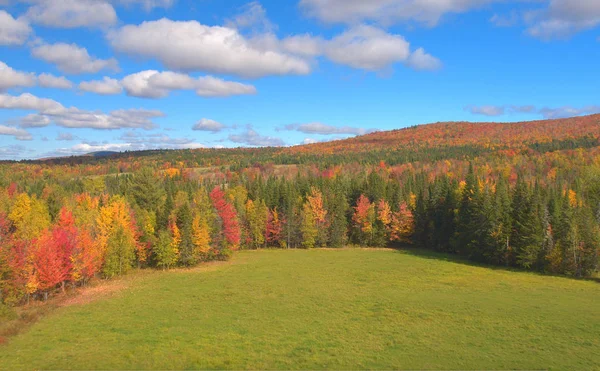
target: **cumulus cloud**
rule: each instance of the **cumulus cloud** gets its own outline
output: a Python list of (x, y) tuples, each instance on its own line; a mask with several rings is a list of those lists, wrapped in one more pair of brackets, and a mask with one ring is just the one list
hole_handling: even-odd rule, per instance
[(386, 0), (300, 0), (300, 6), (308, 15), (329, 23), (348, 23), (353, 24), (365, 21), (372, 21), (387, 25), (399, 22), (408, 22), (412, 21), (430, 26), (435, 26), (445, 14), (454, 13), (460, 13), (495, 2), (499, 2), (504, 0)]
[(84, 81), (79, 84), (79, 90), (87, 92), (90, 92), (102, 95), (111, 95), (120, 94), (122, 91), (121, 83), (118, 80), (107, 77), (104, 77), (103, 80), (97, 81)]
[(276, 50), (261, 50), (255, 47), (242, 35), (234, 28), (215, 26), (207, 26), (195, 21), (174, 21), (165, 18), (155, 21), (148, 21), (138, 25), (128, 25), (108, 33), (108, 39), (115, 50), (132, 55), (157, 59), (169, 68), (187, 71), (203, 71), (213, 73), (231, 74), (244, 77), (255, 78), (271, 75), (286, 75), (291, 74), (302, 75), (310, 73), (311, 67), (304, 59)]
[(38, 113), (28, 115), (20, 120), (20, 127), (42, 127), (54, 123), (59, 126), (71, 128), (87, 128), (105, 130), (109, 130), (125, 128), (140, 128), (148, 130), (156, 127), (153, 119), (164, 116), (162, 112), (157, 110), (135, 109), (126, 109), (116, 110), (106, 113), (99, 111), (95, 111), (83, 110), (76, 107), (67, 108), (52, 99), (40, 98), (30, 94), (26, 93), (19, 96), (13, 96), (5, 94), (0, 94), (0, 108), (9, 109), (17, 109), (35, 111)]
[(6, 64), (0, 61), (0, 91), (4, 91), (11, 88), (20, 87), (29, 87), (35, 85), (36, 81), (36, 76), (32, 73), (28, 73), (15, 70)]
[(17, 128), (10, 126), (0, 125), (0, 135), (9, 136), (13, 136), (15, 139), (23, 141), (29, 140), (33, 139), (30, 133), (25, 130), (18, 128)]
[(73, 107), (49, 117), (59, 126), (71, 128), (87, 128), (103, 130), (111, 130), (125, 128), (140, 128), (148, 130), (155, 128), (157, 125), (151, 120), (165, 115), (161, 112), (156, 110), (134, 109), (124, 109), (112, 111), (108, 114), (100, 112), (83, 110)]
[(10, 109), (31, 110), (43, 113), (52, 113), (64, 110), (64, 107), (58, 102), (51, 99), (38, 97), (28, 93), (24, 93), (18, 96), (14, 96), (6, 94), (0, 94), (0, 109)]
[(580, 31), (593, 28), (600, 24), (600, 1), (594, 0), (551, 0), (547, 9), (532, 11), (525, 13), (525, 18), (530, 24), (527, 33), (532, 36), (543, 39), (561, 38), (568, 37)]
[(90, 56), (86, 48), (81, 47), (75, 44), (58, 43), (54, 44), (42, 44), (35, 47), (31, 50), (32, 55), (37, 58), (52, 64), (56, 65), (58, 69), (66, 73), (72, 74), (95, 73), (105, 69), (109, 70), (118, 71), (119, 69), (117, 60), (113, 58), (107, 59), (100, 59)]
[(37, 114), (28, 114), (18, 120), (19, 126), (23, 128), (34, 128), (45, 127), (51, 124), (51, 120), (48, 116)]
[(214, 133), (219, 132), (226, 128), (226, 126), (225, 125), (214, 120), (209, 119), (205, 118), (203, 118), (195, 124), (192, 128), (192, 130), (199, 131), (205, 131), (212, 132)]
[(26, 42), (32, 32), (31, 28), (26, 20), (22, 18), (13, 18), (11, 14), (3, 10), (0, 10), (0, 45), (21, 45)]
[(239, 134), (230, 134), (228, 137), (229, 140), (235, 143), (258, 147), (272, 147), (283, 146), (285, 145), (284, 141), (280, 138), (267, 136), (263, 136), (251, 128), (247, 128), (247, 130)]
[(30, 7), (24, 17), (34, 23), (40, 24), (49, 27), (64, 28), (91, 27), (107, 27), (113, 25), (117, 22), (117, 15), (112, 5), (105, 1), (101, 0), (42, 0)]
[(51, 74), (43, 73), (38, 76), (38, 82), (41, 87), (61, 89), (71, 89), (73, 86), (72, 82), (63, 76), (58, 77)]
[(330, 41), (324, 51), (325, 55), (331, 60), (337, 63), (347, 65), (356, 68), (371, 70), (378, 70), (395, 62), (400, 61), (407, 61), (410, 55), (409, 43), (402, 37), (398, 35), (391, 35), (380, 29), (370, 26), (364, 25), (360, 25), (349, 30), (337, 36)]
[(256, 94), (256, 89), (254, 86), (235, 82), (227, 81), (210, 76), (194, 78), (186, 74), (178, 73), (169, 71), (161, 72), (153, 70), (147, 70), (126, 76), (122, 81), (122, 85), (128, 95), (132, 96), (150, 98), (162, 98), (168, 96), (171, 90), (195, 90), (197, 95), (205, 97), (222, 97), (236, 95)]
[(273, 35), (266, 34), (256, 37), (251, 40), (254, 45), (262, 49), (275, 48), (305, 58), (310, 58), (323, 56), (335, 63), (369, 71), (378, 71), (389, 67), (396, 63), (402, 63), (409, 67), (419, 70), (437, 70), (443, 65), (438, 59), (427, 53), (421, 47), (411, 53), (410, 43), (404, 39), (401, 35), (389, 33), (382, 29), (374, 26), (361, 24), (352, 27), (330, 39), (325, 39), (319, 36), (313, 36), (308, 34), (292, 36), (279, 40)]
[(291, 124), (284, 127), (287, 130), (292, 130), (308, 134), (332, 135), (337, 134), (362, 135), (372, 132), (376, 131), (378, 129), (368, 129), (345, 126), (339, 127), (328, 125), (322, 123), (314, 122), (315, 123), (295, 124)]
[(550, 108), (546, 107), (542, 108), (537, 108), (532, 105), (524, 105), (498, 106), (488, 105), (486, 106), (469, 106), (464, 109), (474, 114), (490, 116), (499, 116), (508, 113), (521, 113), (542, 115), (541, 116), (546, 119), (551, 119), (564, 118), (591, 114), (600, 113), (600, 106), (596, 105), (592, 105), (580, 108), (569, 106), (565, 106), (557, 108)]

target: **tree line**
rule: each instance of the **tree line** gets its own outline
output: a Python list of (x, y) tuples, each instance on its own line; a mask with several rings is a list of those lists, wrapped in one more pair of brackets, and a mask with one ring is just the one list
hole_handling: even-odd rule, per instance
[(598, 269), (600, 245), (600, 195), (595, 184), (571, 184), (521, 177), (514, 180), (502, 172), (491, 175), (488, 171), (470, 166), (464, 175), (446, 174), (436, 176), (423, 172), (410, 172), (398, 178), (384, 164), (374, 167), (349, 174), (332, 171), (292, 176), (230, 176), (226, 179), (191, 179), (176, 169), (167, 172), (146, 166), (131, 174), (89, 178), (86, 192), (77, 192), (80, 179), (62, 183), (48, 181), (38, 193), (20, 189), (16, 182), (0, 189), (0, 291), (3, 303), (15, 304), (36, 298), (46, 298), (48, 294), (71, 286), (84, 285), (95, 276), (109, 278), (126, 273), (135, 267), (164, 269), (193, 266), (204, 261), (228, 259), (237, 249), (341, 247), (351, 244), (363, 246), (384, 246), (407, 244), (463, 256), (472, 260), (492, 264), (581, 277), (591, 275)]

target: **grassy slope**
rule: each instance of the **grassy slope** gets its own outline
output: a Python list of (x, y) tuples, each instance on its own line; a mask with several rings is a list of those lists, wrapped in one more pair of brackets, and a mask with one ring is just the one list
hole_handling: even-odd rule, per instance
[(311, 368), (359, 369), (368, 368), (405, 369), (573, 369), (588, 370), (600, 368), (600, 287), (598, 283), (477, 267), (435, 258), (387, 250), (241, 251), (230, 263), (208, 269), (144, 274), (131, 281), (128, 288), (112, 296), (92, 303), (61, 308), (0, 348), (0, 369), (130, 369), (217, 368), (286, 369)]

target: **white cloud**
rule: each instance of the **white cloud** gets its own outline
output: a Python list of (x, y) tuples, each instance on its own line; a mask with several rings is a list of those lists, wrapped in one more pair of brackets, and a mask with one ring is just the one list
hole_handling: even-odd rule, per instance
[(15, 70), (6, 64), (0, 61), (0, 92), (11, 88), (18, 87), (27, 87), (34, 86), (36, 82), (35, 74), (31, 73), (27, 73)]
[(41, 0), (29, 8), (25, 16), (31, 22), (50, 27), (62, 28), (93, 27), (107, 27), (113, 25), (117, 22), (117, 15), (112, 5), (102, 0)]
[(164, 116), (162, 112), (157, 110), (135, 109), (124, 109), (112, 111), (109, 113), (104, 113), (100, 111), (93, 111), (83, 110), (76, 107), (66, 108), (61, 104), (53, 100), (44, 98), (39, 98), (33, 95), (26, 93), (19, 96), (13, 96), (5, 94), (0, 94), (0, 108), (9, 109), (17, 109), (35, 111), (38, 113), (28, 115), (20, 120), (20, 127), (41, 127), (54, 123), (59, 126), (73, 128), (89, 128), (94, 129), (109, 130), (125, 128), (140, 128), (148, 130), (156, 127), (153, 119)]
[(311, 123), (299, 124), (291, 124), (284, 127), (287, 130), (292, 130), (301, 132), (307, 134), (331, 135), (337, 134), (363, 135), (375, 131), (378, 129), (370, 129), (360, 128), (345, 126), (338, 127), (316, 122)]
[(71, 89), (73, 86), (72, 82), (62, 76), (58, 77), (51, 74), (42, 73), (38, 77), (39, 86), (48, 88), (67, 89)]
[(29, 114), (23, 117), (18, 120), (20, 127), (25, 128), (34, 128), (45, 127), (51, 124), (51, 119), (47, 116), (43, 115), (37, 114)]
[(531, 36), (543, 39), (561, 38), (568, 37), (580, 31), (593, 28), (600, 24), (600, 1), (596, 0), (550, 0), (549, 8), (539, 11), (533, 11), (525, 13), (525, 18), (532, 25), (526, 30)]
[(419, 70), (437, 70), (443, 65), (438, 59), (426, 53), (423, 48), (419, 48), (415, 51), (411, 52), (409, 43), (400, 35), (389, 33), (382, 29), (372, 26), (362, 24), (352, 27), (329, 40), (307, 34), (292, 36), (279, 41), (273, 36), (264, 35), (260, 38), (255, 39), (254, 42), (265, 47), (274, 45), (287, 52), (304, 57), (310, 57), (323, 56), (336, 63), (349, 66), (353, 68), (374, 71), (378, 71), (389, 67), (396, 63), (402, 63), (409, 67)]
[(328, 23), (347, 23), (354, 24), (366, 21), (372, 21), (387, 25), (399, 22), (408, 22), (412, 21), (434, 27), (445, 14), (454, 13), (460, 13), (495, 2), (499, 2), (504, 0), (367, 0), (300, 0), (300, 7), (309, 15)]
[(232, 134), (228, 136), (228, 139), (233, 142), (247, 145), (251, 146), (262, 147), (271, 147), (284, 146), (285, 144), (281, 138), (272, 137), (266, 136), (261, 135), (252, 128), (248, 128), (246, 131), (240, 134)]
[(325, 55), (334, 62), (357, 68), (369, 70), (378, 70), (395, 62), (400, 61), (405, 61), (410, 57), (409, 43), (401, 36), (388, 34), (384, 31), (371, 26), (361, 25), (347, 31), (332, 39), (325, 50)]
[(123, 86), (128, 95), (132, 96), (150, 98), (162, 98), (167, 96), (172, 90), (195, 90), (197, 95), (205, 97), (222, 97), (234, 95), (256, 94), (256, 87), (240, 83), (227, 81), (209, 76), (194, 78), (188, 75), (169, 71), (161, 72), (153, 70), (147, 70), (126, 76), (122, 81)]
[(128, 25), (108, 34), (109, 41), (117, 51), (133, 55), (157, 59), (169, 68), (187, 71), (203, 71), (214, 73), (231, 74), (246, 77), (255, 78), (271, 75), (284, 75), (293, 74), (302, 75), (310, 73), (310, 65), (303, 59), (275, 50), (261, 50), (255, 47), (235, 29), (226, 27), (214, 26), (207, 26), (194, 21), (174, 21), (165, 18), (155, 21), (148, 21), (138, 25)]
[(102, 81), (85, 81), (80, 83), (78, 87), (81, 91), (90, 92), (102, 95), (114, 95), (122, 93), (122, 87), (119, 81), (108, 77), (104, 77)]
[(28, 93), (25, 93), (18, 96), (14, 96), (5, 94), (0, 94), (0, 109), (16, 109), (37, 111), (43, 113), (51, 113), (64, 110), (64, 107), (60, 103), (50, 99), (44, 98), (40, 98)]
[(15, 139), (24, 141), (25, 140), (31, 140), (33, 139), (30, 133), (25, 130), (9, 126), (1, 125), (0, 126), (0, 135), (11, 136), (15, 137)]
[(234, 19), (227, 20), (226, 25), (227, 27), (239, 29), (244, 29), (248, 28), (265, 32), (269, 32), (277, 27), (269, 21), (266, 11), (262, 5), (257, 1), (253, 1), (242, 7), (242, 12), (233, 18)]
[(305, 138), (302, 143), (303, 144), (307, 145), (308, 144), (314, 144), (320, 142), (316, 139), (312, 138)]
[(257, 90), (254, 86), (240, 83), (227, 81), (210, 76), (197, 78), (197, 84), (195, 87), (197, 95), (205, 97), (224, 97), (234, 95), (251, 95), (256, 94)]
[(104, 69), (118, 71), (119, 69), (117, 60), (113, 58), (107, 59), (100, 59), (90, 56), (86, 48), (83, 48), (75, 44), (57, 43), (55, 44), (44, 44), (34, 47), (31, 51), (32, 55), (37, 58), (56, 65), (58, 69), (66, 73), (74, 74), (91, 73), (96, 73)]
[(3, 10), (0, 10), (0, 45), (21, 45), (26, 42), (32, 32), (31, 28), (26, 20), (22, 18), (13, 18), (10, 14)]
[(297, 35), (285, 38), (281, 42), (283, 49), (291, 53), (303, 56), (312, 57), (322, 54), (322, 50), (324, 42), (322, 38), (318, 37), (314, 37), (308, 34), (302, 35)]
[(136, 109), (119, 110), (113, 111), (108, 114), (102, 112), (82, 110), (72, 107), (58, 114), (51, 115), (50, 118), (59, 126), (71, 128), (87, 128), (103, 130), (110, 130), (126, 128), (140, 128), (148, 130), (155, 128), (156, 124), (153, 123), (152, 119), (164, 116), (162, 112), (154, 110)]
[(225, 125), (214, 120), (209, 119), (205, 118), (203, 118), (195, 124), (192, 128), (192, 130), (199, 131), (207, 131), (215, 133), (218, 132), (222, 131), (222, 130), (227, 127)]
[(419, 48), (411, 54), (407, 61), (407, 65), (415, 69), (420, 70), (437, 70), (441, 68), (442, 64), (440, 60), (426, 53), (423, 48)]

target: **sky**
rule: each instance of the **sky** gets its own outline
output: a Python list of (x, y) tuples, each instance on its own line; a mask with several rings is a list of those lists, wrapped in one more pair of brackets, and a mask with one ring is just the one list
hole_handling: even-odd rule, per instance
[(286, 146), (339, 139), (372, 132), (442, 121), (482, 121), (509, 122), (575, 116), (600, 112), (600, 0), (273, 0), (251, 1), (225, 0), (0, 0), (0, 159), (11, 160), (77, 155), (98, 151), (117, 151), (171, 148)]

